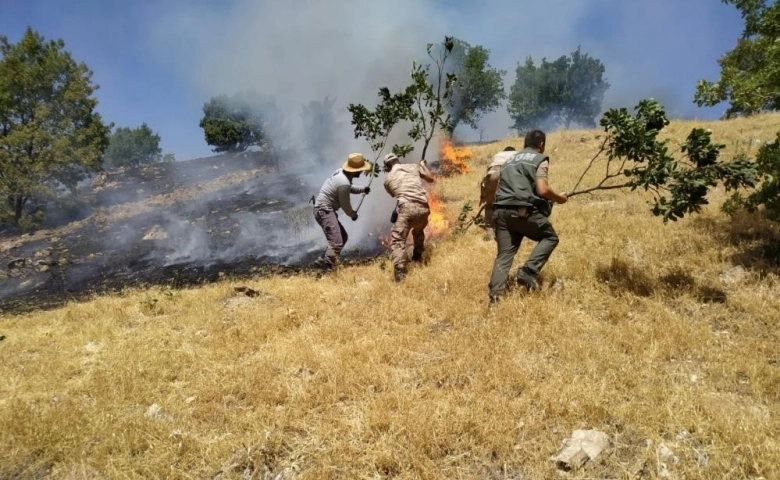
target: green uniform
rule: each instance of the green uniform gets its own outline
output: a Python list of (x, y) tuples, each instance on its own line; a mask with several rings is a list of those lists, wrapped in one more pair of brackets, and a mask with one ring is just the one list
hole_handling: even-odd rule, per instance
[[(546, 263), (558, 243), (558, 236), (548, 218), (552, 211), (552, 202), (539, 196), (536, 190), (536, 178), (547, 178), (548, 155), (542, 154), (531, 148), (525, 148), (506, 162), (501, 169), (492, 220), (497, 244), (497, 256), (494, 264), (489, 287), (491, 298), (505, 292), (507, 278), (521, 241), (525, 237), (538, 242), (522, 269), (527, 275), (536, 276)], [(521, 215), (523, 206), (526, 210), (527, 216)]]

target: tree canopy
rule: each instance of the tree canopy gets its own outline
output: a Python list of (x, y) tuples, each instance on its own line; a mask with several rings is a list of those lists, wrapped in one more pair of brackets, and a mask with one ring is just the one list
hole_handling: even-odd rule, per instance
[(516, 79), (510, 90), (508, 108), (509, 115), (514, 121), (513, 127), (520, 133), (542, 125), (563, 124), (568, 128), (573, 122), (587, 128), (596, 128), (596, 118), (600, 112), (604, 94), (610, 85), (604, 78), (605, 67), (601, 61), (582, 52), (579, 47), (569, 56), (562, 56), (550, 63), (544, 57), (538, 67), (530, 57), (516, 67)]
[[(780, 2), (760, 0), (721, 0), (726, 4), (734, 5), (741, 13), (744, 21), (744, 30), (735, 47), (720, 58), (721, 76), (715, 83), (700, 79), (693, 101), (699, 106), (713, 106), (727, 101), (730, 105), (724, 114), (725, 118), (750, 115), (780, 109)], [(755, 160), (755, 165), (760, 182), (755, 190), (746, 195), (736, 192), (725, 206), (726, 211), (733, 213), (743, 208), (751, 212), (765, 206), (767, 217), (780, 222), (780, 131), (776, 139), (761, 146)]]
[(253, 91), (237, 93), (231, 96), (225, 95), (217, 95), (204, 104), (203, 110), (204, 114), (200, 122), (200, 127), (203, 128), (207, 144), (214, 147), (214, 152), (241, 152), (253, 146), (267, 148), (272, 145), (274, 138), (274, 123), (280, 122), (282, 114), (272, 99)]
[(126, 127), (117, 128), (110, 137), (110, 142), (103, 158), (104, 166), (110, 169), (124, 167), (134, 167), (162, 161), (162, 151), (159, 145), (160, 137), (144, 122), (141, 126), (133, 129)]
[(463, 123), (475, 130), (479, 128), (479, 122), (485, 114), (497, 110), (506, 96), (504, 87), (503, 76), (508, 72), (495, 68), (489, 64), (490, 51), (480, 45), (473, 46), (462, 40), (453, 37), (453, 46), (448, 70), (456, 75), (457, 79), (452, 88), (452, 106), (448, 108), (452, 124), (452, 129)]
[(735, 47), (720, 58), (718, 62), (721, 68), (720, 80), (714, 82), (700, 79), (693, 101), (699, 106), (714, 106), (723, 102), (728, 102), (729, 106), (724, 115), (725, 119), (741, 115), (751, 115), (763, 111), (780, 109), (780, 2), (767, 2), (763, 0), (722, 0), (722, 3), (734, 5), (741, 13), (745, 23), (743, 32)]
[(84, 63), (77, 63), (65, 49), (63, 40), (46, 40), (39, 34), (28, 27), (18, 44), (10, 43), (7, 37), (0, 36), (0, 193), (5, 199), (13, 222), (18, 225), (24, 213), (24, 207), (30, 199), (42, 200), (54, 196), (61, 187), (72, 188), (89, 174), (101, 168), (101, 158), (108, 144), (111, 125), (105, 125), (95, 109), (98, 102), (93, 95), (98, 86), (91, 83), (91, 72)]

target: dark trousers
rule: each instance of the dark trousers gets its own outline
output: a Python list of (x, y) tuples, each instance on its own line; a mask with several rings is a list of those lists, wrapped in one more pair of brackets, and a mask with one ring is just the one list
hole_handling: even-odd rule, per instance
[(497, 245), (497, 256), (495, 260), (489, 286), (489, 292), (491, 296), (499, 295), (505, 292), (508, 275), (523, 237), (538, 242), (523, 267), (530, 274), (537, 275), (546, 263), (559, 242), (558, 236), (548, 218), (535, 211), (526, 218), (521, 218), (516, 209), (495, 208), (492, 219)]
[(340, 222), (336, 213), (328, 209), (320, 208), (315, 207), (314, 212), (315, 219), (322, 229), (325, 235), (328, 245), (322, 257), (325, 262), (329, 265), (334, 265), (348, 239), (347, 233), (344, 227)]

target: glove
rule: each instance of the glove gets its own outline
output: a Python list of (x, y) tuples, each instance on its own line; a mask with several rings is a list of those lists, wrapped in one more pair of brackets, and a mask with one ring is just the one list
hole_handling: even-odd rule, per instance
[(355, 213), (351, 216), (352, 221), (356, 221), (358, 217), (358, 215), (359, 214)]
[(391, 215), (390, 220), (391, 223), (395, 223), (396, 222), (398, 217), (398, 213), (397, 210), (394, 210)]
[(365, 188), (364, 186), (364, 192), (362, 193), (366, 194), (366, 195), (370, 193), (370, 187), (366, 186)]

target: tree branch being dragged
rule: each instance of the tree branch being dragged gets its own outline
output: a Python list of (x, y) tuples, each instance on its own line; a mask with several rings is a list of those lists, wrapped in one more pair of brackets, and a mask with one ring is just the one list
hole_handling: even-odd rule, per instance
[[(711, 143), (711, 132), (701, 128), (693, 128), (685, 142), (680, 145), (681, 158), (675, 157), (676, 151), (669, 151), (669, 140), (659, 140), (658, 136), (661, 130), (670, 123), (663, 108), (656, 100), (644, 99), (635, 108), (636, 114), (632, 116), (626, 108), (612, 109), (605, 113), (600, 122), (606, 134), (599, 150), (594, 156), (568, 196), (574, 196), (601, 190), (628, 189), (632, 191), (640, 188), (653, 193), (654, 199), (650, 204), (654, 215), (662, 217), (664, 222), (675, 221), (691, 213), (699, 213), (704, 205), (708, 204), (707, 196), (709, 189), (722, 184), (727, 192), (746, 187), (754, 187), (757, 181), (755, 164), (745, 156), (739, 156), (728, 162), (719, 161), (720, 152), (726, 145)], [(585, 175), (605, 155), (605, 176), (593, 187), (576, 190)]]

